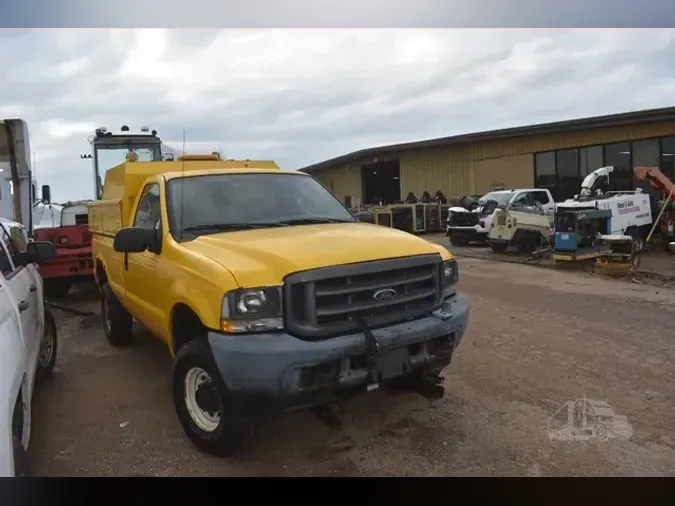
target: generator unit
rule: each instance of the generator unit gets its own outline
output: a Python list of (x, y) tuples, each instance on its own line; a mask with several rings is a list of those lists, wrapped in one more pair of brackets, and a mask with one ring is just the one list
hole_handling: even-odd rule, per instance
[(553, 243), (554, 247), (554, 260), (571, 261), (595, 258), (602, 254), (606, 246), (601, 242), (599, 237), (610, 233), (611, 227), (612, 212), (608, 209), (571, 209), (558, 209), (556, 212), (554, 226), (555, 230)]
[(378, 206), (356, 213), (355, 217), (360, 221), (376, 224), (405, 231), (411, 233), (439, 232), (443, 230), (444, 224), (444, 218), (447, 214), (448, 206), (435, 203), (418, 203), (416, 204), (396, 204), (385, 206)]

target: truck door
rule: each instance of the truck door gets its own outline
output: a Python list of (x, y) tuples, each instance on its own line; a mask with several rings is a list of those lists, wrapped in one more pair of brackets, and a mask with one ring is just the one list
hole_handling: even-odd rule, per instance
[(28, 381), (29, 391), (32, 391), (33, 377), (37, 363), (42, 333), (39, 318), (39, 304), (37, 304), (36, 295), (39, 289), (28, 268), (20, 265), (18, 261), (20, 253), (10, 238), (9, 234), (4, 225), (0, 224), (0, 267), (11, 296), (11, 300), (19, 314), (19, 320), (23, 342), (26, 352), (25, 370), (29, 372)]
[[(124, 281), (127, 300), (131, 314), (150, 328), (148, 329), (157, 335), (163, 335), (161, 328), (152, 328), (165, 320), (164, 309), (161, 304), (162, 296), (168, 287), (159, 286), (166, 280), (157, 269), (160, 253), (145, 251), (146, 252), (128, 254), (128, 258), (124, 272)], [(133, 227), (157, 229), (161, 237), (162, 231), (167, 229), (161, 220), (161, 210), (160, 187), (156, 182), (148, 185), (144, 188), (140, 197), (134, 218)]]
[(553, 226), (555, 210), (555, 203), (552, 198), (549, 192), (544, 190), (536, 190), (531, 192), (532, 199), (540, 204), (542, 208), (546, 213), (548, 215), (551, 226)]

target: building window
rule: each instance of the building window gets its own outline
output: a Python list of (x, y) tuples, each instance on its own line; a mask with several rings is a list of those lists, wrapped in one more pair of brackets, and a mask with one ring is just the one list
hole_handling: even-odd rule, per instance
[(597, 146), (593, 146), (582, 148), (580, 150), (580, 174), (582, 178), (596, 170), (604, 166), (603, 146), (599, 145)]
[(606, 166), (613, 166), (614, 170), (609, 177), (609, 185), (608, 189), (614, 191), (630, 191), (634, 189), (631, 153), (631, 146), (629, 142), (621, 142), (617, 143), (604, 145), (604, 158)]
[(667, 178), (668, 177), (672, 182), (675, 178), (675, 136), (673, 137), (666, 137), (661, 140), (661, 170)]
[(579, 190), (581, 184), (581, 180), (579, 162), (579, 149), (568, 149), (556, 151), (556, 166), (558, 179), (557, 186), (557, 198), (561, 200), (573, 197)]
[(646, 140), (642, 140), (633, 142), (632, 157), (633, 155), (632, 165), (635, 167), (652, 167), (659, 166), (660, 153), (659, 150), (659, 139), (650, 139)]
[[(648, 139), (633, 142), (632, 151), (632, 167), (658, 167), (660, 164), (660, 144), (659, 139)], [(658, 196), (658, 192), (648, 181), (638, 181), (633, 174), (633, 186)]]
[(544, 188), (549, 189), (554, 196), (557, 181), (556, 174), (556, 161), (555, 152), (543, 152), (535, 154), (535, 186), (538, 188)]

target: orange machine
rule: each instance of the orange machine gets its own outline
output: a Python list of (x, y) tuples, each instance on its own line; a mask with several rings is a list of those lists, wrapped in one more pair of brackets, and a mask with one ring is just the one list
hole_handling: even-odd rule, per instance
[[(637, 180), (647, 180), (652, 187), (662, 192), (662, 200), (660, 212), (654, 223), (660, 232), (666, 247), (669, 251), (669, 243), (675, 240), (675, 209), (673, 203), (675, 199), (675, 184), (666, 176), (662, 172), (658, 167), (634, 167), (634, 173)], [(653, 228), (648, 239), (649, 239), (654, 232), (655, 228)]]

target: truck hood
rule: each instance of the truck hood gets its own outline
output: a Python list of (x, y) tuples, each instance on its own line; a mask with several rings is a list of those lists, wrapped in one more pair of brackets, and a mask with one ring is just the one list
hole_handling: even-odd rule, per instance
[(365, 223), (307, 225), (221, 233), (202, 236), (182, 245), (192, 253), (208, 257), (230, 271), (241, 287), (253, 287), (280, 284), (286, 275), (299, 271), (328, 266), (416, 255), (440, 253), (439, 246), (402, 231)]

